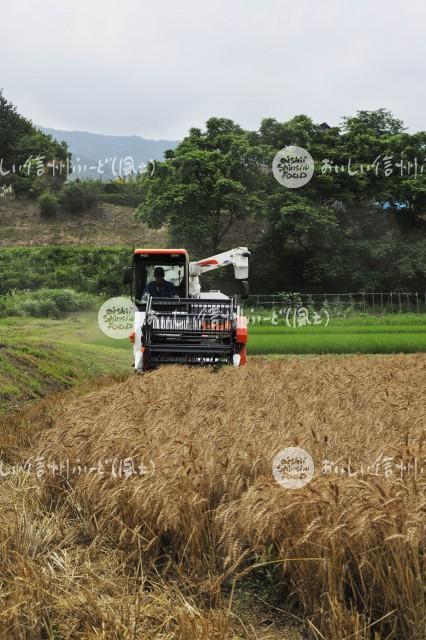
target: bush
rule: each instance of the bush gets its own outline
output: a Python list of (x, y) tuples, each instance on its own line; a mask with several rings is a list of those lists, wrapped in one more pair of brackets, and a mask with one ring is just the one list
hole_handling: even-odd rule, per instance
[(111, 182), (106, 183), (103, 190), (105, 194), (117, 194), (122, 192), (122, 184), (119, 182), (113, 181), (109, 181)]
[(15, 315), (29, 317), (60, 318), (60, 314), (58, 309), (52, 300), (44, 299), (44, 300), (37, 297), (33, 299), (29, 298), (18, 301), (15, 307), (11, 309), (12, 313), (8, 315)]
[(41, 289), (33, 292), (27, 291), (14, 291), (6, 295), (0, 296), (0, 317), (17, 316), (51, 318), (58, 318), (66, 313), (85, 310), (95, 308), (97, 304), (97, 299), (93, 296), (75, 291), (70, 289)]
[(106, 192), (100, 195), (101, 201), (107, 203), (115, 205), (136, 208), (141, 204), (141, 197), (136, 194), (126, 193), (110, 193)]
[(58, 200), (56, 196), (45, 190), (39, 197), (37, 201), (41, 217), (46, 218), (52, 218), (56, 216), (58, 211)]
[(128, 247), (90, 247), (66, 245), (64, 246), (49, 246), (8, 248), (0, 250), (0, 295), (11, 290), (39, 290), (43, 288), (51, 290), (66, 290), (71, 289), (95, 294), (112, 296), (122, 294), (124, 290), (122, 283), (122, 267), (132, 262), (132, 250)]
[(33, 181), (32, 186), (29, 192), (28, 196), (37, 200), (38, 200), (41, 195), (45, 192), (49, 192), (50, 190), (49, 177), (46, 175), (36, 177)]
[(140, 182), (132, 177), (127, 179), (110, 181), (102, 186), (102, 192), (100, 196), (101, 201), (112, 204), (136, 208), (142, 203), (142, 188)]
[(80, 309), (84, 306), (84, 297), (72, 290), (68, 289), (58, 289), (56, 290), (48, 290), (48, 293), (51, 300), (53, 302), (60, 312), (69, 312), (76, 311)]
[(49, 192), (55, 195), (62, 189), (64, 181), (63, 175), (51, 176), (53, 175), (44, 174), (33, 179), (31, 188), (28, 194), (30, 197), (37, 200), (44, 192)]
[(75, 181), (65, 184), (59, 195), (59, 201), (61, 206), (66, 212), (74, 214), (79, 214), (85, 211), (91, 210), (97, 207), (99, 203), (99, 186), (95, 183), (90, 181), (80, 182)]

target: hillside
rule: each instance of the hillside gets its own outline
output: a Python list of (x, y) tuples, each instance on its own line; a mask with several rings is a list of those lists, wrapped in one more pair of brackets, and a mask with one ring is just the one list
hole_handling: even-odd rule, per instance
[(31, 200), (16, 199), (0, 199), (0, 247), (25, 246), (33, 246), (53, 244), (81, 244), (110, 245), (140, 243), (153, 246), (167, 246), (168, 242), (167, 230), (153, 230), (134, 219), (134, 209), (105, 203), (95, 212), (79, 215), (69, 215), (62, 213), (52, 220), (42, 220), (39, 215), (37, 204)]
[[(130, 207), (102, 203), (97, 211), (74, 215), (61, 212), (53, 220), (45, 220), (40, 218), (38, 206), (34, 200), (26, 199), (12, 199), (2, 198), (0, 202), (0, 247), (56, 245), (125, 245), (135, 243), (155, 247), (164, 247), (171, 246), (167, 226), (160, 229), (152, 229), (135, 219), (135, 210)], [(224, 248), (245, 245), (253, 248), (262, 232), (261, 223), (253, 223), (243, 229), (239, 227), (233, 228), (227, 233), (224, 242)]]

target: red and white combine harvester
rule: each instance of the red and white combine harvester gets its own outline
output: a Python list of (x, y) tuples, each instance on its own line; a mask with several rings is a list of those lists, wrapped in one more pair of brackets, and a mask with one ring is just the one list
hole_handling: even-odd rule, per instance
[(202, 260), (190, 262), (186, 249), (134, 249), (132, 265), (124, 268), (123, 283), (131, 286), (135, 310), (134, 329), (130, 337), (134, 345), (134, 368), (139, 372), (148, 370), (163, 364), (216, 365), (227, 363), (238, 366), (246, 364), (247, 319), (241, 315), (239, 306), (235, 300), (216, 290), (201, 292), (199, 276), (220, 267), (232, 265), (236, 279), (241, 282), (241, 298), (248, 297), (248, 261), (250, 253), (246, 247), (240, 247)]

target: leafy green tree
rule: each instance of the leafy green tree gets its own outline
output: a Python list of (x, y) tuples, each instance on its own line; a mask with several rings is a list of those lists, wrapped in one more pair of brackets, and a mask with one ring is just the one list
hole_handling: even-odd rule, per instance
[[(225, 248), (231, 238), (244, 245), (254, 228), (257, 232), (256, 241), (250, 243), (253, 254), (251, 278), (255, 290), (272, 293), (278, 290), (367, 290), (400, 287), (423, 288), (426, 272), (426, 176), (419, 165), (415, 176), (414, 160), (426, 162), (426, 132), (408, 134), (402, 122), (385, 109), (374, 111), (359, 111), (356, 115), (344, 119), (341, 127), (316, 124), (307, 115), (299, 115), (284, 123), (270, 118), (262, 121), (258, 131), (246, 131), (230, 120), (214, 118), (208, 120), (205, 131), (194, 128), (175, 150), (167, 152), (165, 161), (158, 164), (154, 176), (141, 178), (142, 202), (137, 215), (151, 226), (169, 225), (173, 241), (188, 247), (199, 256)], [(297, 190), (287, 189), (276, 181), (270, 168), (276, 152), (289, 144), (306, 148), (315, 160), (315, 172), (311, 181)]]
[(247, 225), (249, 221), (262, 213), (263, 153), (259, 147), (253, 144), (246, 132), (230, 120), (221, 118), (213, 118), (208, 121), (204, 132), (194, 128), (175, 150), (166, 152), (165, 162), (157, 163), (154, 176), (143, 176), (142, 181), (142, 203), (136, 212), (139, 218), (156, 228), (168, 223), (174, 242), (189, 248), (198, 255), (218, 252), (222, 247), (227, 234), (233, 229)]
[[(48, 181), (48, 188), (58, 189), (67, 178), (66, 169), (70, 156), (65, 142), (59, 143), (50, 136), (36, 129), (30, 121), (19, 114), (14, 105), (10, 103), (0, 90), (0, 185), (12, 185), (16, 194), (37, 197), (40, 193), (40, 189), (32, 191), (37, 180), (43, 175)], [(53, 176), (53, 168), (49, 168), (46, 164), (55, 159), (57, 166)]]
[(311, 181), (295, 193), (274, 184), (268, 190), (266, 232), (258, 245), (255, 274), (259, 274), (258, 287), (265, 281), (265, 262), (268, 257), (269, 270), (274, 272), (272, 291), (283, 288), (351, 290), (408, 286), (414, 288), (421, 287), (426, 274), (425, 179), (424, 174), (403, 176), (399, 165), (415, 158), (425, 158), (425, 132), (411, 135), (404, 132), (403, 123), (384, 109), (373, 112), (361, 111), (354, 117), (344, 119), (343, 128), (331, 128), (315, 125), (305, 116), (299, 116), (284, 124), (270, 119), (262, 122), (260, 133), (264, 142), (274, 146), (275, 151), (289, 144), (297, 144), (307, 149), (316, 161), (316, 171)]
[(380, 136), (395, 135), (402, 133), (405, 130), (403, 121), (394, 117), (392, 113), (384, 108), (373, 111), (361, 110), (357, 112), (356, 116), (343, 118), (343, 131), (363, 137), (369, 134), (375, 138)]

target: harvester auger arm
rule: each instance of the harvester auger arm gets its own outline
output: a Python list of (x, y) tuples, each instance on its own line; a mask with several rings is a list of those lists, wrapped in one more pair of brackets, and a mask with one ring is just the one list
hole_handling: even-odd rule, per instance
[(189, 262), (189, 290), (192, 295), (198, 295), (201, 291), (199, 280), (199, 276), (205, 273), (218, 268), (231, 265), (234, 267), (235, 278), (245, 283), (247, 283), (249, 265), (248, 264), (250, 253), (246, 247), (240, 247), (194, 262)]

